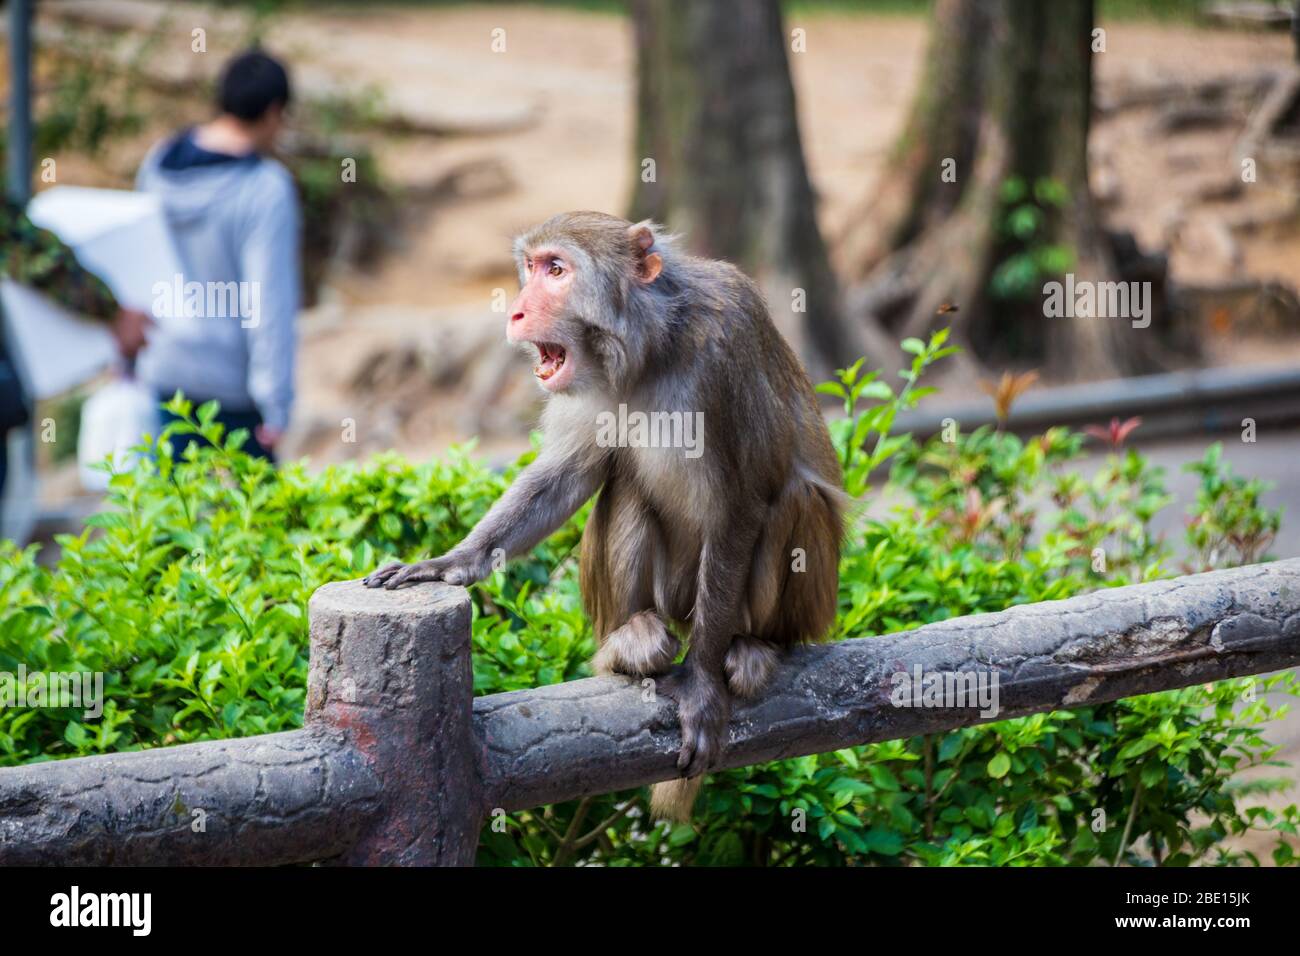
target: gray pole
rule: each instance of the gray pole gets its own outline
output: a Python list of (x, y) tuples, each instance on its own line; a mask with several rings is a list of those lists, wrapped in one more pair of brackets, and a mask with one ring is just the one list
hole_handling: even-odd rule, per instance
[(10, 102), (7, 147), (6, 191), (9, 198), (20, 205), (25, 205), (30, 196), (32, 135), (31, 114), (31, 37), (30, 33), (31, 11), (31, 0), (9, 0), (10, 74)]

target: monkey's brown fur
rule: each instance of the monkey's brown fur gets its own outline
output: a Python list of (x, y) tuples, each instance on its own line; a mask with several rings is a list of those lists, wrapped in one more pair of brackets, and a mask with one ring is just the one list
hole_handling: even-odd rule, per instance
[[(588, 212), (558, 215), (523, 236), (516, 245), (524, 288), (512, 311), (512, 337), (563, 355), (567, 387), (553, 392), (543, 419), (544, 450), (460, 546), (434, 561), (386, 568), (366, 580), (374, 586), (438, 579), (464, 584), (487, 575), (494, 548), (512, 555), (529, 549), (600, 489), (581, 543), (581, 591), (601, 646), (592, 664), (598, 672), (662, 676), (658, 686), (677, 702), (683, 738), (678, 765), (685, 778), (696, 778), (720, 758), (732, 697), (758, 695), (771, 675), (781, 648), (823, 636), (835, 618), (843, 508), (840, 467), (806, 373), (777, 331), (755, 284), (732, 265), (683, 255), (652, 225)], [(630, 412), (703, 414), (703, 453), (692, 459), (681, 448), (607, 447), (596, 440), (598, 415), (617, 414), (620, 404)], [(652, 810), (676, 819), (688, 818), (699, 783), (688, 779), (652, 787)], [(674, 631), (690, 637), (684, 668), (669, 673), (680, 646)], [(546, 263), (546, 276), (533, 275), (534, 261)]]

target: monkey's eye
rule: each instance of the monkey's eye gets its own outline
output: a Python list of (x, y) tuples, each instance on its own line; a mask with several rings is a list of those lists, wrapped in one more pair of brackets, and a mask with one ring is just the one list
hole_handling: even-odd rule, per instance
[(548, 270), (548, 274), (554, 277), (558, 277), (563, 274), (563, 267), (558, 263), (552, 263)]

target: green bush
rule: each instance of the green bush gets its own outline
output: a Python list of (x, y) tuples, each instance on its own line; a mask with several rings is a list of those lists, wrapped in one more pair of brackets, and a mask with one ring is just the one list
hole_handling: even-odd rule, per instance
[[(71, 709), (0, 709), (0, 765), (277, 731), (301, 724), (307, 657), (306, 601), (316, 586), (359, 576), (386, 560), (442, 552), (463, 536), (533, 453), (498, 475), (456, 449), (443, 460), (414, 465), (391, 453), (311, 474), (299, 463), (276, 469), (239, 451), (246, 435), (222, 435), (211, 404), (195, 410), (178, 396), (168, 406), (186, 420), (169, 426), (136, 471), (112, 477), (106, 508), (81, 535), (62, 536), (56, 567), (39, 565), (35, 549), (0, 543), (0, 672), (94, 670), (105, 674), (105, 715), (90, 722)], [(705, 786), (692, 826), (650, 822), (643, 790), (607, 795), (521, 813), (483, 831), (479, 862), (488, 865), (575, 864), (1043, 864), (1240, 862), (1223, 839), (1255, 828), (1278, 832), (1277, 862), (1291, 862), (1297, 809), (1275, 812), (1244, 806), (1249, 794), (1284, 786), (1277, 779), (1244, 787), (1234, 775), (1275, 756), (1260, 727), (1278, 712), (1263, 700), (1265, 690), (1295, 690), (1289, 676), (1242, 679), (714, 774)], [(898, 392), (856, 366), (821, 388), (843, 399), (846, 415), (831, 424), (851, 492), (862, 495), (871, 472), (890, 464), (890, 514), (856, 518), (845, 548), (836, 639), (887, 633), (924, 623), (1163, 576), (1170, 549), (1150, 532), (1151, 517), (1168, 503), (1160, 473), (1135, 452), (1116, 454), (1091, 478), (1070, 469), (1083, 439), (1060, 428), (1028, 441), (987, 429), (923, 443), (890, 433), (895, 414), (926, 393), (916, 384), (926, 367), (947, 352), (942, 335), (903, 345), (914, 357)], [(481, 694), (585, 677), (595, 642), (582, 610), (574, 565), (585, 509), (535, 551), (472, 589), (475, 689)], [(1203, 488), (1190, 520), (1191, 546), (1199, 564), (1262, 551), (1278, 519), (1258, 506), (1259, 484), (1232, 476), (1214, 451), (1197, 465)], [(172, 458), (167, 435), (198, 430), (216, 444)]]

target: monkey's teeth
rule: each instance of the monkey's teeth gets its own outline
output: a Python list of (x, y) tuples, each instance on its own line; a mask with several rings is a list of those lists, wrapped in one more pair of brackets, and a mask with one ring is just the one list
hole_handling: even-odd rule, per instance
[(534, 373), (540, 380), (545, 381), (552, 377), (564, 365), (567, 354), (566, 350), (559, 346), (542, 343), (535, 343), (539, 353), (540, 362), (534, 368)]

